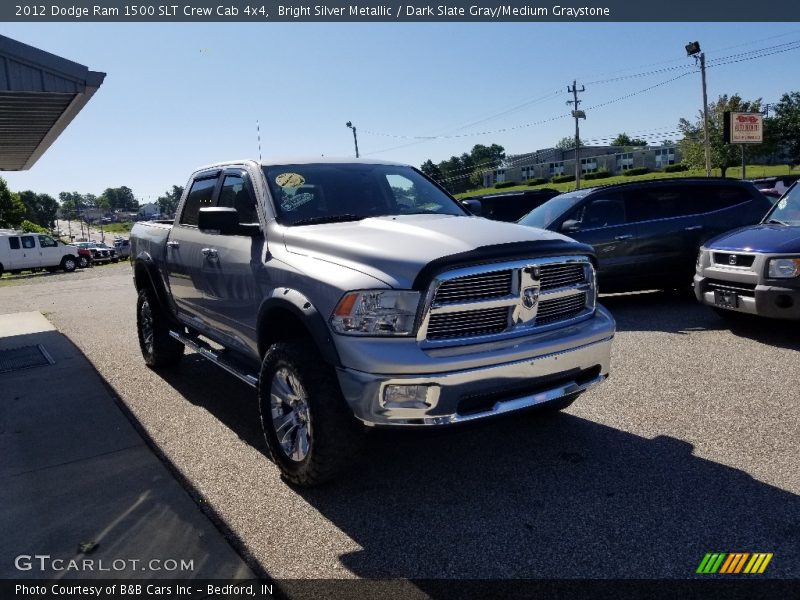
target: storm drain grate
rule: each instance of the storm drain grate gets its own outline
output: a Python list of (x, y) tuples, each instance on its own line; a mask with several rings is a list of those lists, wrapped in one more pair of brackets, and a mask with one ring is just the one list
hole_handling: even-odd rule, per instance
[(42, 345), (33, 345), (17, 348), (4, 350), (0, 351), (0, 374), (29, 368), (54, 364), (54, 361)]

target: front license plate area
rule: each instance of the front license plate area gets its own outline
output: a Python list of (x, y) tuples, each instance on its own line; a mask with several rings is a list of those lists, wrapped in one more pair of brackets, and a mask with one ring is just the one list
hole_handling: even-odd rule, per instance
[(715, 305), (724, 308), (739, 308), (738, 296), (737, 292), (716, 290), (714, 292)]

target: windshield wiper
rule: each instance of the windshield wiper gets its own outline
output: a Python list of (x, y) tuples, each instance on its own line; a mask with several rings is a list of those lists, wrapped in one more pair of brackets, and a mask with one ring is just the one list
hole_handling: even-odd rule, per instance
[(345, 214), (339, 214), (335, 215), (331, 215), (311, 217), (299, 220), (291, 224), (293, 226), (319, 224), (340, 222), (357, 221), (367, 218), (367, 215)]
[(769, 224), (777, 224), (785, 226), (788, 226), (788, 223), (782, 221), (777, 219), (771, 218), (766, 222)]

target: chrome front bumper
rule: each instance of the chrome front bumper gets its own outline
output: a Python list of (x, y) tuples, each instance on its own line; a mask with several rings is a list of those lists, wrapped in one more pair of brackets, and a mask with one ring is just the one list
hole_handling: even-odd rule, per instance
[[(613, 335), (613, 324), (607, 337), (581, 346), (497, 365), (451, 372), (417, 375), (378, 375), (345, 368), (338, 369), (338, 377), (342, 391), (357, 418), (368, 425), (430, 426), (445, 425), (476, 420), (546, 403), (577, 394), (603, 381), (608, 377), (610, 365), (610, 352)], [(386, 386), (428, 386), (424, 402), (408, 403), (386, 403), (385, 396)]]

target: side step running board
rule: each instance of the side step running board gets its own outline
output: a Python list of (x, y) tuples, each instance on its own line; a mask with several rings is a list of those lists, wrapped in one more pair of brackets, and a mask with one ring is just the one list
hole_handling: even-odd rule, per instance
[(176, 331), (170, 330), (169, 335), (173, 338), (179, 341), (213, 363), (236, 377), (252, 387), (256, 388), (258, 383), (258, 377), (249, 372), (250, 370), (244, 365), (228, 356), (224, 351), (216, 350), (201, 340), (194, 337), (190, 337)]

